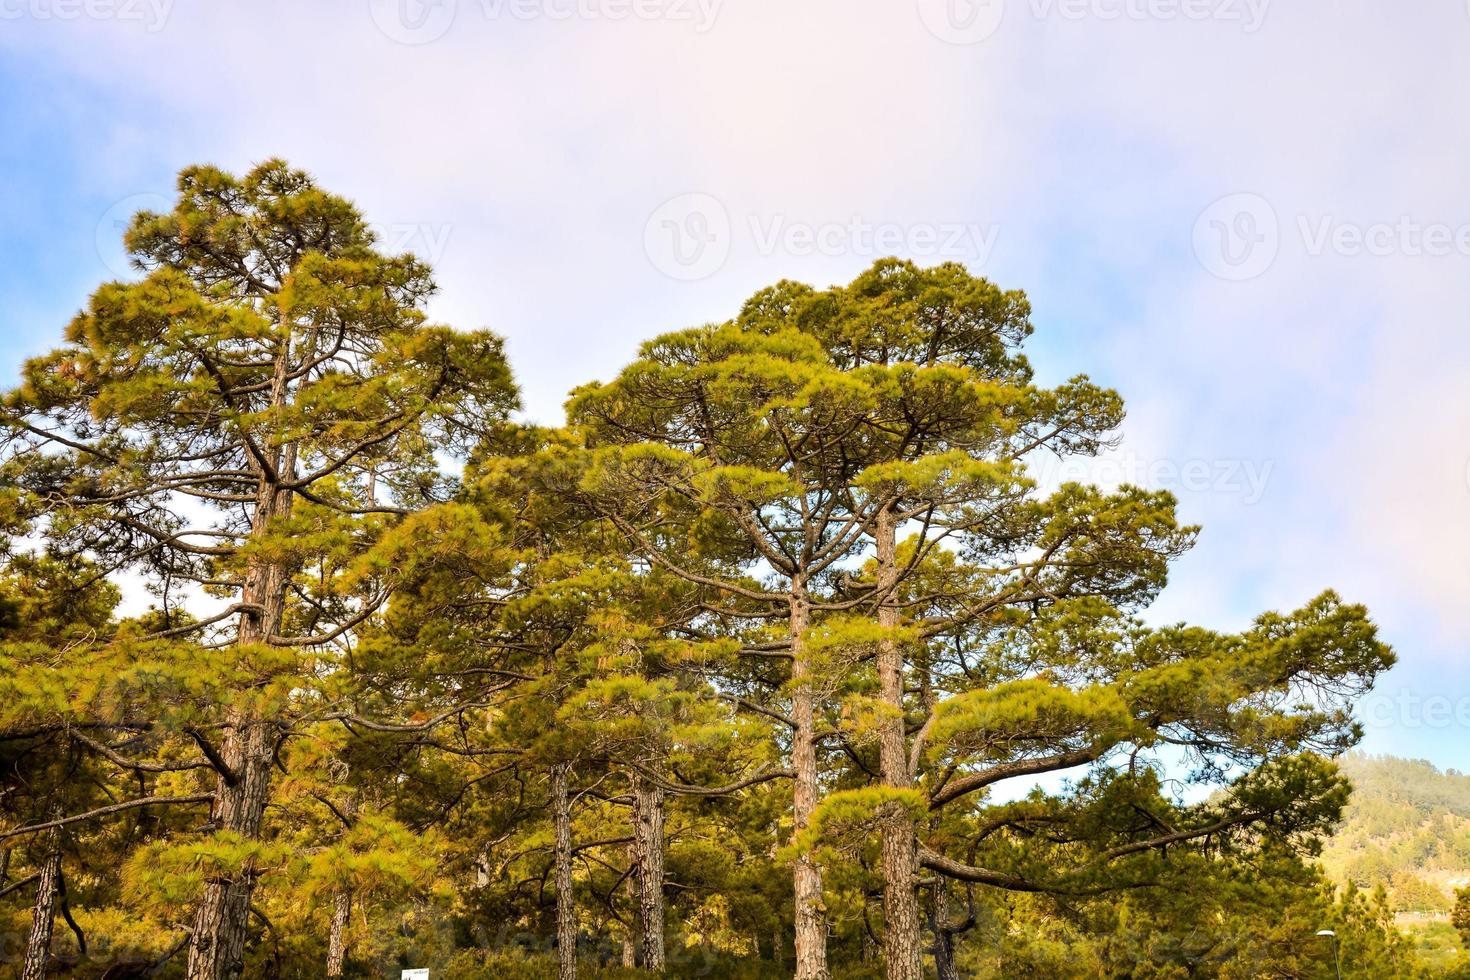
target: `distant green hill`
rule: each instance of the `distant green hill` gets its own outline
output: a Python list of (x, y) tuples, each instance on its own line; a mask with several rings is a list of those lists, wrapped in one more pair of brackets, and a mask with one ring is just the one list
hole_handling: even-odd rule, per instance
[(1400, 927), (1414, 938), (1425, 960), (1443, 965), (1463, 943), (1447, 920), (1455, 889), (1470, 884), (1470, 776), (1455, 770), (1441, 771), (1426, 761), (1350, 754), (1338, 760), (1355, 787), (1343, 821), (1323, 851), (1322, 862), (1329, 876), (1340, 883), (1350, 881), (1367, 890), (1381, 885), (1387, 889)]
[(1370, 889), (1381, 883), (1389, 890), (1397, 912), (1424, 914), (1447, 913), (1452, 904), (1454, 888), (1470, 883), (1470, 776), (1451, 769), (1444, 773), (1425, 761), (1348, 754), (1338, 761), (1355, 786), (1344, 820), (1324, 851), (1323, 862), (1331, 877)]

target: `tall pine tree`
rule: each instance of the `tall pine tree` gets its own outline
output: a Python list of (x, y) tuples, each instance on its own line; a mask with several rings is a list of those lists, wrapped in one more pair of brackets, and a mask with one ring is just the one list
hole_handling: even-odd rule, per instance
[[(171, 619), (181, 602), (197, 607), (200, 589), (222, 601), (164, 631), (228, 646), (239, 664), (250, 664), (251, 688), (264, 689), (276, 674), (295, 670), (374, 613), (387, 596), (384, 582), (367, 582), (352, 595), (314, 594), (324, 569), (309, 547), (327, 537), (369, 534), (413, 508), (446, 494), (439, 455), (468, 447), (514, 404), (515, 393), (497, 337), (426, 324), (422, 306), (434, 287), (427, 268), (414, 257), (383, 255), (358, 210), (277, 160), (238, 178), (206, 166), (183, 171), (173, 212), (137, 215), (125, 239), (145, 277), (102, 286), (68, 329), (64, 346), (25, 365), (25, 384), (4, 400), (5, 480), (22, 489), (22, 505), (60, 549), (89, 555), (109, 572), (139, 572), (158, 583)], [(207, 753), (215, 773), (213, 818), (221, 833), (247, 843), (261, 835), (281, 721), (245, 696), (229, 712)], [(192, 922), (188, 975), (211, 980), (240, 976), (257, 866), (245, 847), (236, 865), (211, 877)]]

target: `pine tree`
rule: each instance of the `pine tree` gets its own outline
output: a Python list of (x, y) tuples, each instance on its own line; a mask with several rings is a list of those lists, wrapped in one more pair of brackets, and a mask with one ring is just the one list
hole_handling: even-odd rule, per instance
[[(1013, 464), (1024, 455), (1040, 450), (1096, 451), (1121, 415), (1117, 397), (1080, 378), (1053, 392), (1031, 389), (1029, 366), (1013, 350), (1030, 333), (1029, 306), (1022, 294), (1004, 291), (952, 264), (925, 271), (898, 260), (881, 260), (847, 287), (820, 292), (786, 281), (759, 293), (745, 304), (738, 322), (745, 330), (799, 329), (819, 339), (835, 366), (865, 380), (877, 394), (868, 420), (873, 464), (855, 479), (856, 489), (879, 501), (871, 528), (874, 567), (868, 604), (881, 631), (874, 657), (880, 690), (879, 760), (884, 786), (901, 793), (913, 787), (905, 720), (903, 649), (898, 637), (902, 619), (898, 589), (909, 581), (923, 553), (991, 513), (996, 505), (1023, 489)], [(883, 943), (888, 976), (913, 980), (920, 976), (920, 918), (914, 884), (918, 873), (913, 821), (908, 807), (892, 800), (882, 806), (884, 889)], [(899, 528), (913, 524), (918, 528), (903, 568), (897, 560)]]
[(522, 454), (493, 456), (475, 468), (470, 501), (480, 510), (476, 519), (504, 530), (516, 556), (503, 579), (464, 580), (458, 607), (494, 607), (471, 629), (479, 656), (502, 657), (517, 665), (519, 683), (496, 714), (495, 738), (522, 749), (518, 762), (546, 786), (552, 876), (556, 882), (558, 973), (575, 973), (579, 913), (588, 911), (575, 895), (583, 890), (617, 916), (616, 896), (595, 887), (579, 888), (581, 866), (597, 863), (608, 845), (627, 844), (632, 863), (612, 889), (631, 879), (638, 890), (632, 908), (643, 966), (659, 972), (665, 967), (665, 831), (668, 794), (718, 797), (772, 777), (763, 773), (727, 786), (690, 785), (672, 779), (668, 769), (679, 760), (696, 763), (685, 770), (698, 777), (722, 775), (722, 767), (708, 765), (698, 752), (716, 739), (729, 762), (743, 758), (749, 751), (729, 752), (741, 733), (728, 727), (732, 710), (717, 700), (707, 682), (683, 666), (699, 660), (689, 652), (704, 645), (688, 628), (701, 609), (701, 587), (629, 560), (617, 531), (591, 508), (580, 486), (591, 460), (574, 433), (528, 429), (516, 435)]
[[(825, 975), (821, 879), (810, 846), (868, 813), (885, 828), (885, 947), (892, 976), (917, 974), (919, 914), (912, 888), (917, 865), (958, 880), (1020, 890), (1105, 889), (1136, 883), (1119, 865), (1151, 867), (1155, 851), (1270, 825), (1286, 836), (1319, 832), (1342, 802), (1336, 777), (1297, 751), (1339, 752), (1357, 738), (1347, 707), (1392, 661), (1360, 609), (1325, 595), (1291, 617), (1266, 616), (1254, 632), (1229, 638), (1194, 630), (1147, 630), (1128, 616), (1152, 600), (1196, 531), (1176, 523), (1170, 495), (1126, 486), (1111, 494), (1071, 484), (1040, 498), (1024, 468), (1030, 455), (1097, 453), (1122, 415), (1118, 397), (1079, 378), (1055, 390), (1036, 389), (1014, 346), (1029, 333), (1026, 302), (952, 266), (924, 272), (885, 261), (848, 288), (821, 293), (786, 282), (753, 297), (736, 322), (660, 337), (612, 383), (583, 390), (571, 410), (603, 455), (590, 489), (639, 555), (670, 572), (750, 604), (753, 620), (784, 618), (784, 635), (767, 647), (790, 656), (798, 975)], [(831, 794), (816, 749), (816, 719), (842, 699), (859, 720), (835, 735), (853, 759), (866, 728), (876, 730), (882, 786)], [(1168, 744), (1193, 751), (1202, 779), (1238, 775), (1229, 804), (1177, 809), (1160, 800), (1151, 766), (1138, 766), (1139, 755)], [(992, 784), (1098, 763), (1077, 794), (987, 815), (962, 811)], [(934, 846), (958, 833), (1036, 863), (997, 871), (948, 858)], [(1016, 847), (1044, 823), (1076, 828), (1066, 848)], [(1145, 693), (1154, 685), (1196, 684), (1204, 670), (1212, 681), (1170, 702)], [(878, 696), (862, 706), (862, 665), (876, 664)], [(1334, 697), (1307, 707), (1289, 702), (1293, 690), (1331, 691)], [(864, 540), (874, 547), (870, 570), (856, 574)], [(1105, 764), (1118, 755), (1136, 761), (1122, 776)], [(932, 845), (915, 839), (921, 813)], [(905, 678), (903, 646), (917, 668)]]
[[(86, 954), (86, 938), (75, 926), (65, 889), (66, 864), (77, 868), (86, 849), (71, 838), (73, 827), (64, 822), (67, 807), (89, 810), (105, 803), (115, 781), (81, 749), (91, 739), (57, 724), (56, 697), (68, 670), (83, 661), (92, 642), (107, 638), (116, 627), (112, 615), (118, 592), (84, 563), (23, 552), (11, 555), (0, 583), (0, 663), (4, 668), (4, 707), (0, 711), (0, 759), (3, 763), (3, 811), (6, 817), (29, 827), (4, 833), (6, 874), (26, 868), (31, 872), (4, 887), (8, 891), (34, 886), (34, 897), (19, 976), (34, 980), (47, 976), (54, 959), (53, 938), (58, 910), (76, 933), (79, 953)], [(9, 842), (18, 840), (21, 850), (17, 855)]]
[[(763, 335), (731, 325), (673, 333), (644, 345), (643, 357), (608, 385), (585, 388), (570, 403), (571, 419), (585, 428), (600, 461), (586, 484), (591, 497), (640, 557), (667, 572), (754, 606), (748, 618), (785, 624), (767, 649), (750, 648), (750, 655), (774, 655), (789, 665), (788, 680), (793, 833), (806, 831), (822, 795), (817, 725), (831, 676), (820, 675), (808, 641), (814, 614), (843, 609), (823, 594), (843, 561), (851, 557), (876, 513), (858, 508), (848, 483), (865, 460), (860, 428), (871, 394), (861, 385), (834, 369), (816, 342), (792, 329)], [(793, 864), (797, 977), (828, 977), (825, 907), (820, 869), (812, 854), (798, 854)], [(771, 571), (764, 582), (750, 580), (764, 568)]]
[[(319, 190), (307, 175), (271, 160), (239, 179), (208, 166), (185, 170), (173, 212), (137, 215), (125, 239), (145, 277), (137, 282), (104, 284), (67, 330), (66, 345), (25, 365), (25, 385), (4, 400), (6, 480), (21, 489), (23, 514), (44, 521), (47, 538), (68, 554), (89, 554), (108, 572), (131, 570), (153, 576), (170, 623), (189, 583), (225, 600), (223, 607), (155, 633), (224, 643), (250, 678), (241, 693), (261, 692), (371, 616), (386, 598), (384, 582), (363, 582), (351, 595), (316, 588), (336, 570), (319, 549), (326, 539), (371, 535), (410, 509), (445, 493), (435, 454), (469, 446), (514, 403), (514, 392), (497, 338), (427, 325), (420, 307), (433, 288), (428, 270), (413, 257), (376, 252), (372, 234), (351, 203)], [(214, 822), (233, 841), (260, 837), (280, 730), (280, 700), (244, 696), (215, 731), (197, 736), (215, 772)], [(237, 865), (211, 878), (193, 920), (187, 975), (210, 979), (240, 976), (252, 894), (260, 870), (245, 848)]]
[[(883, 431), (899, 434), (892, 464), (863, 472), (858, 482), (887, 485), (907, 509), (876, 528), (874, 579), (880, 627), (913, 629), (918, 702), (906, 707), (896, 641), (880, 638), (876, 659), (889, 712), (881, 741), (885, 783), (902, 787), (919, 774), (932, 818), (938, 810), (999, 782), (1126, 755), (1134, 761), (1126, 778), (1101, 768), (1065, 806), (1034, 800), (1035, 822), (1017, 812), (984, 814), (982, 839), (1045, 840), (1069, 826), (1068, 841), (1095, 846), (1085, 886), (1065, 882), (1066, 849), (1047, 849), (1048, 875), (1010, 875), (958, 864), (923, 846), (918, 858), (929, 870), (968, 881), (1021, 890), (1106, 889), (1136, 884), (1137, 878), (1115, 866), (1153, 850), (1270, 826), (1285, 838), (1320, 831), (1342, 805), (1340, 782), (1297, 751), (1340, 752), (1359, 737), (1348, 707), (1392, 661), (1361, 610), (1327, 594), (1291, 617), (1263, 616), (1256, 631), (1232, 639), (1197, 631), (1149, 631), (1127, 620), (1124, 611), (1145, 606), (1165, 583), (1167, 563), (1187, 549), (1194, 532), (1174, 522), (1171, 497), (1126, 487), (1112, 495), (1065, 485), (1049, 499), (1035, 499), (1018, 470), (1035, 452), (1094, 453), (1105, 446), (1122, 413), (1118, 397), (1079, 378), (1053, 391), (1033, 389), (1025, 362), (1007, 350), (1029, 333), (1024, 298), (1005, 293), (951, 265), (928, 271), (886, 260), (845, 289), (820, 294), (788, 283), (751, 300), (743, 320), (754, 327), (787, 322), (818, 336), (837, 362), (860, 374), (867, 363), (898, 371), (892, 401), (876, 417)], [(1198, 760), (1200, 778), (1238, 777), (1228, 805), (1179, 810), (1150, 798), (1151, 770), (1132, 780), (1140, 755), (1162, 745), (1184, 747)], [(907, 900), (908, 811), (890, 802), (887, 830), (904, 843), (884, 846), (887, 905), (896, 889)], [(890, 975), (913, 976), (916, 941), (909, 911), (884, 921)], [(1140, 691), (1168, 676), (1188, 675), (1195, 684), (1208, 672), (1210, 697), (1139, 698)], [(1159, 822), (1141, 827), (1105, 813), (1135, 792), (1129, 806)], [(1307, 705), (1292, 701), (1292, 691), (1332, 692)], [(893, 534), (900, 521), (910, 521), (912, 536), (898, 549)], [(1094, 616), (1123, 627), (1123, 636), (1101, 631)], [(976, 466), (992, 466), (989, 480), (976, 478)]]

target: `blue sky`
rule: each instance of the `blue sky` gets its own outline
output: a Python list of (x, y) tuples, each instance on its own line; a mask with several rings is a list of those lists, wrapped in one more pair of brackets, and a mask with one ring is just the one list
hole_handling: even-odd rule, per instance
[(3, 0), (0, 4), (0, 370), (51, 344), (94, 286), (124, 272), (115, 232), (130, 210), (163, 204), (179, 167), (204, 160), (235, 169), (281, 155), (357, 201), (390, 244), (426, 255), (440, 272), (435, 317), (504, 333), (532, 416), (555, 421), (568, 388), (614, 371), (653, 333), (731, 315), (745, 295), (781, 277), (838, 283), (890, 251), (929, 263), (953, 258), (1033, 299), (1037, 329), (1030, 351), (1044, 381), (1086, 372), (1120, 390), (1131, 408), (1123, 446), (1094, 476), (1156, 483), (1178, 493), (1183, 517), (1206, 527), (1153, 616), (1239, 629), (1259, 610), (1293, 608), (1326, 586), (1367, 604), (1402, 660), (1367, 707), (1367, 751), (1405, 753), (1466, 770), (1470, 703), (1470, 196), (1470, 11), (1464, 1), (1188, 0), (439, 0), (206, 4), (198, 0)]

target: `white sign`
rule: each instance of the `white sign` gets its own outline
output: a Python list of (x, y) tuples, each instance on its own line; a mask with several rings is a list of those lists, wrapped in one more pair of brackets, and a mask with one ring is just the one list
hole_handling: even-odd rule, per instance
[(429, 970), (425, 968), (423, 969), (406, 969), (401, 972), (401, 980), (430, 980), (429, 975)]

